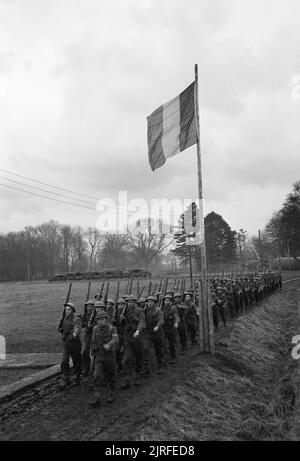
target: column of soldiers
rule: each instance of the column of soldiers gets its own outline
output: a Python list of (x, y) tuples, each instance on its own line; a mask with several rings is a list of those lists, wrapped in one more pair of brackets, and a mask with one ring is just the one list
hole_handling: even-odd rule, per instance
[(233, 277), (228, 278), (224, 277), (214, 277), (210, 279), (211, 303), (213, 315), (214, 329), (218, 329), (220, 317), (225, 327), (228, 318), (234, 318), (246, 312), (256, 305), (262, 302), (262, 300), (274, 293), (282, 289), (282, 276), (280, 272), (267, 272), (263, 273), (237, 274)]
[[(75, 375), (75, 384), (80, 384), (81, 375), (87, 376), (92, 372), (94, 396), (91, 407), (99, 407), (106, 388), (106, 400), (109, 404), (114, 401), (117, 376), (120, 380), (120, 389), (124, 390), (141, 385), (142, 379), (150, 375), (150, 356), (154, 349), (157, 365), (157, 374), (161, 375), (168, 364), (175, 365), (178, 352), (178, 338), (183, 355), (187, 349), (188, 339), (192, 348), (197, 344), (198, 318), (196, 304), (198, 303), (199, 289), (191, 290), (180, 293), (175, 289), (163, 293), (158, 292), (145, 298), (139, 298), (132, 294), (124, 296), (116, 301), (107, 298), (105, 303), (99, 294), (95, 296), (96, 300), (86, 299), (83, 315), (75, 316), (75, 305), (69, 301), (65, 303), (64, 317), (59, 328), (63, 341), (63, 358), (61, 366), (64, 388), (70, 384), (70, 374), (69, 359), (72, 358)], [(211, 278), (211, 296), (214, 325), (217, 330), (220, 315), (225, 326), (227, 316), (234, 317), (245, 311), (282, 287), (281, 274), (269, 273), (266, 274), (239, 275), (231, 279)]]

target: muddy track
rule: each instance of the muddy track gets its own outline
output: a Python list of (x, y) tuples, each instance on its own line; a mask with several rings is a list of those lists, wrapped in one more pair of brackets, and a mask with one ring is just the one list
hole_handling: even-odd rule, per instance
[[(72, 387), (63, 391), (59, 389), (60, 383), (59, 377), (54, 377), (38, 385), (32, 389), (25, 391), (5, 402), (0, 407), (0, 419), (1, 425), (0, 440), (123, 440), (134, 440), (142, 423), (151, 416), (155, 418), (155, 409), (171, 395), (175, 387), (181, 382), (182, 378), (196, 363), (208, 361), (211, 365), (220, 360), (219, 353), (214, 357), (207, 354), (199, 354), (198, 350), (194, 348), (179, 356), (176, 367), (169, 365), (162, 376), (156, 376), (156, 367), (153, 361), (151, 377), (143, 379), (141, 387), (134, 387), (126, 391), (116, 390), (116, 402), (110, 405), (106, 404), (96, 410), (89, 407), (89, 401), (93, 396), (90, 377), (82, 382), (81, 387)], [(219, 330), (216, 335), (216, 341), (217, 351), (222, 348), (222, 340), (230, 334), (234, 322), (229, 321), (227, 327)], [(299, 284), (299, 277), (285, 282), (282, 292), (289, 290), (295, 284)]]

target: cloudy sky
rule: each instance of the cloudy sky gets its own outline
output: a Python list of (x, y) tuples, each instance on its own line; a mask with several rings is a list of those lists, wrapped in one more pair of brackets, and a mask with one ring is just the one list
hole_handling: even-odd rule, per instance
[[(95, 226), (99, 213), (94, 211), (96, 198), (118, 199), (118, 191), (128, 191), (128, 199), (175, 198), (197, 198), (196, 150), (194, 146), (174, 157), (153, 173), (149, 167), (147, 151), (146, 118), (154, 109), (176, 96), (194, 80), (194, 63), (199, 65), (199, 93), (205, 213), (214, 211), (222, 215), (233, 229), (245, 228), (251, 235), (263, 228), (274, 211), (279, 208), (294, 182), (300, 179), (299, 139), (300, 105), (300, 90), (296, 85), (300, 70), (300, 0), (0, 0), (0, 232), (21, 230), (25, 225), (36, 225), (52, 219), (65, 223)], [(43, 195), (51, 188), (13, 175), (9, 172), (89, 196), (85, 197), (54, 189), (56, 199), (70, 201), (70, 197), (85, 200), (77, 203), (93, 209), (87, 209), (27, 194), (24, 190)], [(30, 184), (39, 189), (31, 189), (23, 184)]]

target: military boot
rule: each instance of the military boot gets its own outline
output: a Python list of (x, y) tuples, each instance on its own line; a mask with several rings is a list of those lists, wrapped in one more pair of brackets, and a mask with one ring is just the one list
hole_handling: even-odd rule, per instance
[(101, 406), (101, 401), (99, 397), (95, 397), (90, 403), (89, 405), (93, 408), (97, 408), (97, 407)]
[(148, 366), (145, 365), (142, 370), (141, 373), (141, 375), (139, 375), (143, 378), (146, 377), (150, 375), (150, 371)]
[(111, 403), (115, 401), (115, 397), (114, 392), (110, 389), (108, 389), (107, 396), (107, 403)]
[(163, 368), (161, 364), (158, 365), (157, 374), (159, 375), (163, 374)]
[(120, 389), (125, 390), (129, 389), (130, 387), (130, 378), (127, 376), (126, 375), (123, 382), (120, 386)]
[(141, 381), (141, 373), (139, 372), (137, 372), (135, 378), (135, 380), (134, 385), (136, 386), (140, 386), (142, 384)]
[(70, 379), (65, 377), (64, 377), (60, 387), (62, 389), (68, 388), (66, 387), (70, 386)]
[(73, 381), (73, 386), (79, 386), (81, 382), (81, 379), (79, 375), (78, 374), (75, 378), (74, 383)]

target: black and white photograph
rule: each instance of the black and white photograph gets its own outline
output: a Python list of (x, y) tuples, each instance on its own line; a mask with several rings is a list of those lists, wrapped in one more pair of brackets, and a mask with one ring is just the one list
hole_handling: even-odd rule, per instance
[(299, 442), (300, 438), (300, 1), (295, 0), (0, 0), (0, 442), (99, 442), (99, 456), (132, 458), (201, 457), (203, 442)]

